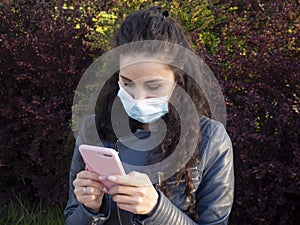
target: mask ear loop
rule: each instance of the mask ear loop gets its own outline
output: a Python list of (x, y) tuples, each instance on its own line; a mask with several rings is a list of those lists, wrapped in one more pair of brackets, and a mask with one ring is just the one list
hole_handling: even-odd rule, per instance
[(168, 98), (169, 100), (172, 95), (177, 84), (177, 82), (175, 82), (169, 95), (168, 94)]

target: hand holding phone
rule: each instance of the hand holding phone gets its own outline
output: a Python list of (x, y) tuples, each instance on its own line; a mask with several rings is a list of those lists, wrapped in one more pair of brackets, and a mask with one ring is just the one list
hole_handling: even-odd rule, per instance
[[(79, 146), (79, 150), (82, 157), (86, 165), (87, 170), (95, 172), (101, 176), (118, 175), (126, 175), (122, 164), (119, 158), (118, 154), (114, 149), (96, 146), (88, 145), (83, 144)], [(100, 181), (105, 185), (105, 187), (109, 188), (115, 185), (116, 184), (111, 181), (107, 180), (102, 180), (104, 181)]]

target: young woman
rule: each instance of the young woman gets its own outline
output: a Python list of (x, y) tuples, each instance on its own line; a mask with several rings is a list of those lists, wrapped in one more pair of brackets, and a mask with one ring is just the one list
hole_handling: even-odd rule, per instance
[[(136, 224), (158, 225), (217, 224), (227, 224), (233, 201), (234, 181), (232, 147), (231, 142), (222, 124), (208, 118), (211, 114), (208, 102), (203, 92), (192, 77), (184, 72), (187, 67), (197, 76), (201, 76), (201, 68), (185, 58), (184, 53), (166, 45), (162, 48), (160, 44), (150, 42), (146, 42), (147, 51), (142, 50), (141, 44), (134, 44), (121, 53), (119, 59), (120, 69), (106, 83), (99, 96), (96, 115), (88, 117), (85, 121), (76, 142), (70, 173), (70, 181), (69, 198), (65, 211), (66, 224), (73, 225), (78, 224), (82, 225), (89, 224), (121, 225)], [(181, 28), (177, 23), (158, 7), (152, 7), (146, 10), (137, 11), (127, 16), (116, 33), (114, 47), (146, 41), (153, 41), (173, 43), (189, 50), (189, 45)], [(79, 153), (78, 148), (80, 144), (89, 144), (98, 145), (97, 141), (93, 141), (92, 123), (96, 123), (97, 131), (96, 136), (100, 138), (103, 145), (118, 150), (122, 162), (138, 166), (145, 166), (154, 165), (175, 154), (177, 158), (171, 162), (169, 167), (175, 170), (172, 176), (154, 178), (157, 173), (132, 171), (123, 176), (112, 175), (107, 177), (85, 170), (85, 165)], [(117, 117), (125, 114), (133, 136), (121, 137), (115, 133), (117, 129), (115, 119), (111, 119), (113, 111), (117, 106)], [(101, 183), (107, 179), (117, 184), (109, 189)], [(191, 102), (196, 109), (199, 118), (193, 117)], [(130, 147), (135, 145), (148, 151), (137, 151)], [(186, 154), (191, 152), (191, 156), (185, 161)], [(182, 96), (183, 91), (188, 94), (189, 98)], [(186, 162), (178, 169), (177, 166), (183, 161)], [(166, 57), (169, 64), (162, 63)], [(165, 132), (162, 138), (161, 131)]]

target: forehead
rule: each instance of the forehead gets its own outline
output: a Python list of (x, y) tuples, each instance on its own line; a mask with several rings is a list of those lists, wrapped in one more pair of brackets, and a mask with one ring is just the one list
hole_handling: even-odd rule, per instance
[(154, 77), (158, 78), (167, 79), (173, 81), (174, 81), (174, 74), (170, 67), (167, 65), (153, 58), (138, 56), (126, 56), (122, 55), (121, 57), (120, 55), (120, 75), (121, 75), (133, 81), (138, 79), (149, 78), (154, 78)]

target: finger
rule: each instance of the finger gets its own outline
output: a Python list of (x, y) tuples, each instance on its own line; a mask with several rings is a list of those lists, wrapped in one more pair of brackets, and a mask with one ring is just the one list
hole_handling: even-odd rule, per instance
[[(84, 194), (87, 195), (99, 195), (103, 193), (103, 191), (102, 191), (97, 188), (86, 186), (86, 193), (83, 193), (84, 196)], [(82, 191), (83, 192), (84, 192), (83, 188)]]
[(83, 170), (85, 171), (79, 171), (81, 172), (77, 173), (76, 178), (83, 179), (89, 179), (99, 181), (99, 174), (98, 174), (94, 172)]
[(77, 198), (82, 198), (88, 196), (88, 197), (95, 196), (100, 196), (104, 194), (101, 190), (91, 187), (76, 187), (74, 190), (74, 192)]
[(120, 195), (114, 195), (112, 198), (113, 201), (117, 203), (129, 204), (134, 205), (138, 205), (142, 203), (143, 203), (143, 197), (139, 196)]
[(102, 195), (98, 196), (100, 195), (79, 195), (78, 197), (77, 195), (77, 200), (82, 203), (86, 204), (94, 201), (99, 197)]
[(82, 196), (89, 195), (88, 191), (88, 187), (83, 186), (85, 187), (79, 186), (77, 187), (74, 188), (74, 193), (78, 198), (78, 196)]
[(92, 187), (97, 189), (102, 190), (104, 186), (100, 181), (96, 181), (91, 179), (75, 179), (73, 182), (74, 187)]
[(116, 185), (116, 186), (111, 187), (108, 192), (111, 195), (119, 195), (136, 196), (143, 197), (147, 195), (146, 190), (143, 188), (142, 188), (131, 186)]
[(107, 193), (108, 190), (104, 186), (100, 181), (96, 181), (88, 179), (76, 179), (73, 181), (74, 189), (74, 193), (77, 195), (84, 194), (83, 191), (84, 193), (84, 188), (86, 188), (86, 192), (85, 194), (98, 194), (102, 192)]
[(135, 187), (142, 186), (147, 186), (152, 185), (152, 184), (149, 178), (146, 174), (133, 171), (126, 175), (118, 175), (108, 176), (107, 179), (113, 182), (124, 185), (133, 186), (137, 186)]

